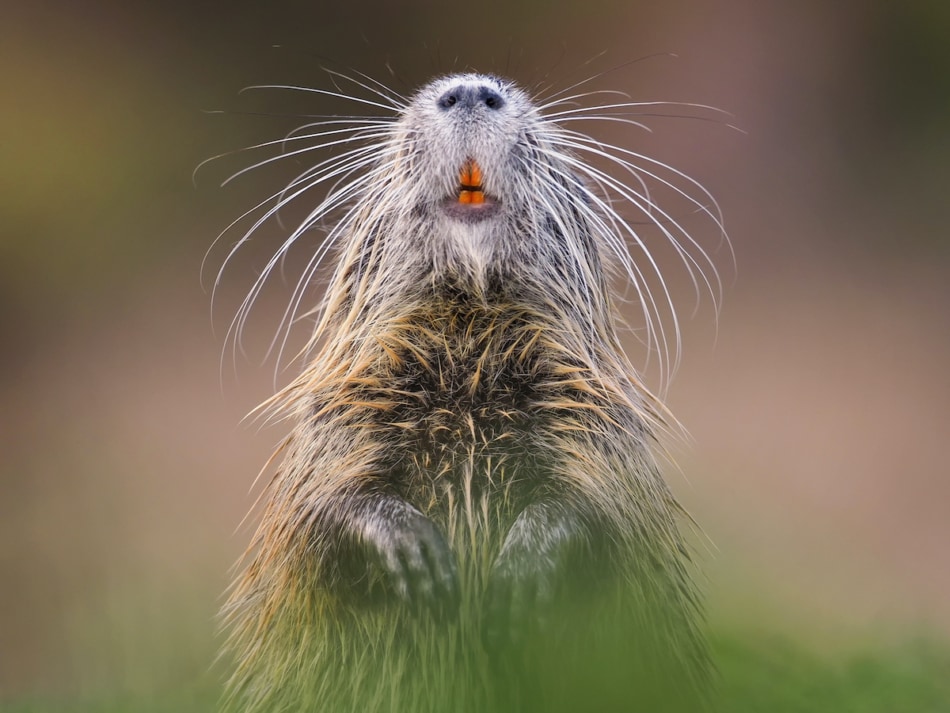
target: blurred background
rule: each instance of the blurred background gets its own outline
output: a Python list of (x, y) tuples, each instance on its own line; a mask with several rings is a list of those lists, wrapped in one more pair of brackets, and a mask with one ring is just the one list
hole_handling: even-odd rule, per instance
[[(237, 155), (192, 172), (210, 156), (281, 136), (296, 122), (262, 114), (353, 112), (313, 96), (238, 94), (247, 84), (274, 83), (334, 88), (322, 66), (371, 75), (405, 94), (439, 73), (470, 68), (508, 75), (530, 88), (563, 88), (597, 74), (590, 88), (617, 88), (635, 99), (695, 102), (727, 109), (744, 134), (716, 121), (653, 118), (654, 134), (602, 124), (584, 128), (600, 138), (658, 157), (702, 182), (719, 199), (736, 255), (716, 254), (727, 287), (719, 318), (708, 298), (684, 325), (683, 364), (669, 391), (670, 406), (692, 434), (692, 444), (673, 447), (682, 473), (670, 468), (670, 482), (709, 537), (700, 543), (712, 622), (782, 632), (822, 650), (868, 641), (950, 636), (950, 198), (950, 3), (934, 1), (845, 0), (837, 3), (670, 0), (454, 5), (428, 2), (121, 3), (7, 2), (0, 31), (0, 558), (0, 701), (149, 700), (168, 691), (183, 700), (215, 689), (215, 615), (232, 566), (251, 536), (250, 525), (238, 526), (255, 499), (251, 483), (287, 427), (242, 422), (243, 416), (291, 375), (264, 357), (291, 288), (278, 281), (251, 316), (244, 355), (231, 350), (224, 337), (236, 307), (281, 234), (275, 224), (227, 267), (212, 315), (209, 289), (234, 234), (210, 253), (202, 284), (202, 259), (220, 231), (287, 179), (265, 171), (220, 189), (220, 182), (252, 160)], [(687, 316), (695, 295), (681, 274), (673, 286)], [(719, 235), (699, 220), (695, 234), (714, 247)]]

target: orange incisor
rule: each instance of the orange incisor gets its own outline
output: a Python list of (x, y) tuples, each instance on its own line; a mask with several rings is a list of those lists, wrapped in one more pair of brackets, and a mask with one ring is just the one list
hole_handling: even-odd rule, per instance
[(482, 175), (480, 167), (473, 159), (469, 159), (462, 167), (460, 171), (460, 187), (458, 201), (463, 204), (480, 204), (485, 202), (485, 195), (482, 188)]

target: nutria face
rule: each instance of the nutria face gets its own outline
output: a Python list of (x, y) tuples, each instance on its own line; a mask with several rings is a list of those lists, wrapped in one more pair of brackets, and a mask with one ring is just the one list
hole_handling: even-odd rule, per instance
[(417, 183), (421, 206), (427, 212), (457, 223), (470, 224), (499, 219), (504, 211), (515, 209), (511, 204), (523, 189), (525, 170), (522, 154), (529, 128), (539, 118), (527, 95), (510, 83), (489, 75), (465, 74), (438, 79), (425, 87), (413, 98), (402, 119), (410, 149), (410, 174)]

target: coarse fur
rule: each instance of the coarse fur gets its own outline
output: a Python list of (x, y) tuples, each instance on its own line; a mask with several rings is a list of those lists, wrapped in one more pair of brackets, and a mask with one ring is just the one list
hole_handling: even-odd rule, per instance
[[(675, 245), (687, 268), (712, 290), (716, 276), (709, 259), (685, 230), (650, 199), (649, 179), (671, 188), (722, 227), (699, 185), (662, 164), (563, 128), (571, 119), (590, 118), (565, 95), (541, 107), (510, 82), (491, 76), (465, 73), (436, 79), (407, 101), (366, 79), (356, 82), (395, 112), (393, 119), (327, 120), (289, 138), (357, 146), (309, 169), (278, 195), (245, 235), (245, 239), (281, 207), (327, 181), (335, 185), (277, 252), (237, 317), (237, 333), (266, 275), (299, 237), (332, 214), (337, 218), (304, 273), (286, 317), (291, 320), (326, 254), (335, 250), (336, 264), (302, 372), (266, 406), (295, 423), (267, 492), (262, 520), (224, 611), (234, 669), (227, 704), (241, 711), (325, 710), (329, 711), (678, 710), (671, 700), (691, 702), (709, 672), (697, 601), (679, 521), (682, 512), (657, 468), (655, 435), (673, 423), (660, 401), (640, 382), (617, 337), (607, 271), (618, 264), (633, 285), (643, 308), (648, 342), (658, 346), (668, 372), (680, 329), (665, 332), (648, 274), (658, 277), (661, 303), (671, 297), (647, 248), (613, 203), (632, 203)], [(481, 169), (484, 205), (460, 205), (460, 168), (473, 164)], [(584, 151), (612, 162), (633, 179), (632, 186), (578, 158)], [(596, 108), (601, 117), (630, 122), (620, 114), (644, 105), (619, 103)], [(643, 260), (632, 259), (624, 240), (633, 240)]]

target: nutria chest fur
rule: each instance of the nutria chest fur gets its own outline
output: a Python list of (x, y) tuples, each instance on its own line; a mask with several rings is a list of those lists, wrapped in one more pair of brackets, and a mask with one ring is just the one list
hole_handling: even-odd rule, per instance
[[(620, 263), (642, 298), (650, 338), (660, 336), (643, 270), (623, 246), (634, 232), (603, 193), (652, 207), (648, 197), (582, 162), (576, 153), (605, 147), (548, 120), (520, 88), (494, 77), (470, 74), (437, 79), (399, 107), (394, 120), (370, 122), (364, 145), (307, 172), (286, 190), (292, 197), (332, 177), (348, 176), (293, 234), (287, 244), (335, 210), (340, 212), (307, 276), (332, 247), (338, 259), (304, 370), (270, 404), (296, 423), (266, 495), (267, 504), (244, 570), (225, 608), (235, 666), (229, 701), (241, 710), (436, 711), (669, 709), (692, 700), (708, 669), (686, 549), (676, 523), (681, 511), (656, 467), (654, 433), (665, 425), (665, 408), (641, 383), (619, 344), (604, 264)], [(672, 241), (679, 224), (652, 218)]]

